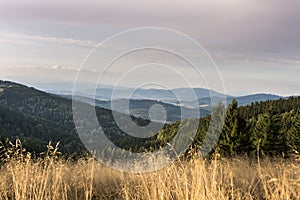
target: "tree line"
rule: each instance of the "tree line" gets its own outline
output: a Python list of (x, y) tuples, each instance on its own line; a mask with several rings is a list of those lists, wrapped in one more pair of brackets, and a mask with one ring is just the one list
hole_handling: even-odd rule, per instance
[[(288, 156), (293, 153), (300, 151), (300, 97), (290, 97), (285, 99), (273, 100), (262, 102), (257, 102), (247, 106), (239, 106), (235, 99), (227, 106), (220, 104), (213, 108), (210, 115), (197, 119), (198, 127), (197, 132), (190, 149), (197, 152), (204, 151), (206, 147), (210, 145), (208, 142), (218, 140), (210, 154), (217, 151), (224, 156), (232, 156), (245, 154), (249, 155)], [(67, 155), (86, 152), (85, 148), (81, 142), (75, 128), (72, 115), (72, 101), (68, 99), (14, 83), (0, 81), (0, 86), (5, 89), (0, 93), (0, 139), (4, 144), (19, 137), (24, 143), (24, 147), (31, 151), (38, 153), (44, 151), (49, 141), (53, 143), (60, 141), (61, 143), (60, 147), (64, 154)], [(168, 144), (175, 137), (180, 125), (184, 124), (187, 136), (195, 123), (195, 119), (180, 121), (165, 125), (156, 135), (150, 138), (138, 138), (130, 136), (120, 129), (115, 122), (111, 111), (96, 106), (96, 113), (100, 124), (106, 136), (116, 145), (125, 150), (136, 152), (154, 151)], [(133, 117), (131, 117), (136, 124), (144, 126), (149, 124), (149, 120)], [(215, 126), (225, 125), (222, 127), (210, 127), (211, 120), (215, 120), (221, 122), (212, 124)], [(183, 133), (183, 141), (191, 138), (185, 138)], [(209, 137), (207, 143), (203, 139)], [(120, 114), (121, 117), (126, 114)]]

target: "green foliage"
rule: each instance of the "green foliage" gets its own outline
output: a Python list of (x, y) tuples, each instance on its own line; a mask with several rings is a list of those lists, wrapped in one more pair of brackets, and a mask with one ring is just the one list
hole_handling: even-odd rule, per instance
[[(292, 152), (300, 152), (300, 97), (291, 97), (286, 99), (282, 99), (256, 103), (246, 106), (238, 107), (237, 101), (233, 100), (231, 104), (225, 109), (221, 103), (213, 108), (210, 115), (205, 116), (195, 123), (195, 119), (180, 121), (170, 124), (165, 124), (163, 129), (156, 135), (150, 138), (138, 138), (128, 135), (117, 126), (115, 122), (111, 111), (96, 106), (96, 113), (99, 123), (108, 139), (121, 148), (135, 152), (154, 151), (171, 142), (177, 134), (179, 127), (183, 127), (181, 130), (181, 136), (176, 139), (182, 139), (184, 143), (190, 140), (189, 136), (192, 129), (199, 123), (199, 127), (191, 147), (194, 151), (206, 154), (210, 152), (210, 147), (217, 141), (213, 151), (211, 153), (217, 150), (222, 156), (232, 156), (242, 154), (255, 155), (266, 155), (275, 156), (280, 155), (289, 156)], [(49, 140), (53, 143), (60, 142), (60, 150), (64, 155), (85, 154), (86, 151), (77, 134), (73, 120), (71, 100), (13, 83), (0, 81), (0, 86), (2, 90), (0, 94), (0, 141), (5, 144), (16, 139), (22, 140), (22, 144), (28, 151), (36, 153), (44, 152)], [(134, 121), (138, 125), (144, 126), (148, 124), (149, 120), (132, 117)], [(125, 117), (125, 114), (118, 113), (120, 118)], [(180, 147), (181, 142), (173, 144)], [(90, 106), (89, 104), (81, 103), (85, 106)], [(92, 131), (97, 133), (97, 130)]]
[[(22, 140), (24, 147), (29, 151), (37, 153), (44, 152), (49, 141), (56, 143), (60, 141), (61, 152), (65, 155), (69, 156), (74, 154), (78, 155), (85, 154), (86, 150), (80, 140), (75, 128), (72, 112), (72, 100), (44, 92), (15, 83), (0, 81), (0, 86), (5, 89), (1, 92), (0, 99), (0, 139), (4, 140), (8, 139), (12, 141), (18, 138)], [(107, 137), (118, 146), (126, 150), (139, 151), (146, 149), (146, 151), (156, 146), (154, 137), (149, 139), (137, 138), (130, 136), (125, 133), (116, 125), (111, 111), (96, 106), (96, 113), (98, 121)], [(137, 125), (142, 126), (149, 124), (149, 120), (132, 117), (133, 120)], [(125, 117), (125, 114), (118, 113), (120, 118)], [(83, 106), (92, 107), (88, 104), (82, 103)]]
[[(299, 111), (300, 103), (300, 97), (289, 97), (291, 98), (270, 101), (258, 103), (254, 103), (249, 106), (238, 107), (237, 103), (234, 99), (231, 104), (227, 107), (224, 125), (218, 141), (214, 149), (209, 153), (211, 154), (216, 151), (223, 156), (231, 156), (243, 154), (247, 154), (250, 156), (262, 155), (275, 156), (281, 155), (287, 157), (293, 153), (300, 151), (300, 115)], [(209, 145), (209, 141), (213, 142), (218, 133), (214, 133), (215, 128), (210, 126), (210, 120), (217, 120), (218, 116), (207, 116), (207, 117), (200, 119), (200, 126), (196, 137), (192, 147), (201, 152)], [(207, 143), (203, 143), (205, 137), (207, 139)]]
[(226, 154), (230, 156), (234, 155), (237, 149), (238, 144), (239, 140), (238, 136), (239, 132), (238, 122), (237, 111), (237, 101), (233, 100), (231, 104), (228, 106), (226, 114), (225, 123), (224, 122), (222, 133), (219, 140), (219, 146), (222, 151), (221, 154)]

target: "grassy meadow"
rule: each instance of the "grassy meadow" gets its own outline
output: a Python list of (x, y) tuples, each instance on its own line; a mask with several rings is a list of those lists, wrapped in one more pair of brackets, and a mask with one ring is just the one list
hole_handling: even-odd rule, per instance
[(279, 159), (261, 159), (253, 160), (241, 157), (237, 158), (224, 159), (216, 157), (209, 161), (200, 158), (196, 156), (188, 161), (178, 161), (163, 169), (152, 173), (132, 174), (117, 171), (104, 166), (93, 158), (74, 161), (59, 158), (59, 153), (56, 148), (49, 145), (48, 150), (43, 156), (43, 158), (33, 159), (30, 153), (24, 152), (19, 141), (13, 147), (6, 150), (4, 161), (2, 161), (0, 172), (0, 199), (6, 199), (27, 200), (31, 199), (38, 200), (42, 199), (47, 200), (83, 199), (87, 200), (92, 199), (144, 199), (148, 200), (159, 199), (176, 199), (180, 200), (189, 199), (277, 199), (300, 199), (300, 166), (299, 161), (295, 158), (287, 160)]

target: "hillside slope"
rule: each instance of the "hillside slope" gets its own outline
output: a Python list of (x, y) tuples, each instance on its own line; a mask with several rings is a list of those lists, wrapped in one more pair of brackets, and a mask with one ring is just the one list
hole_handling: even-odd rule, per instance
[[(84, 151), (85, 149), (81, 143), (75, 128), (72, 112), (72, 100), (44, 92), (16, 83), (4, 81), (0, 81), (0, 86), (1, 90), (0, 97), (1, 112), (0, 123), (0, 135), (3, 141), (7, 138), (13, 140), (16, 138), (20, 138), (29, 142), (24, 144), (27, 149), (36, 150), (36, 152), (40, 152), (42, 146), (46, 147), (46, 144), (50, 141), (55, 142), (60, 141), (63, 152), (70, 153), (76, 153)], [(143, 143), (144, 139), (137, 138), (127, 135), (116, 125), (111, 111), (100, 107), (96, 107), (96, 112), (98, 121), (107, 137), (116, 144), (126, 149), (132, 148), (132, 140), (135, 143)], [(150, 121), (132, 117), (131, 117), (138, 125), (147, 125)], [(81, 103), (85, 106), (90, 106), (89, 104)], [(119, 115), (122, 117), (123, 113)], [(11, 113), (8, 115), (5, 113)]]
[[(192, 147), (201, 152), (209, 144), (203, 143), (205, 137), (220, 137), (212, 152), (217, 151), (221, 154), (227, 156), (242, 154), (257, 155), (258, 153), (262, 155), (288, 155), (293, 152), (300, 151), (300, 97), (289, 97), (289, 98), (252, 103), (251, 105), (243, 106), (238, 107), (237, 101), (233, 100), (231, 104), (225, 109), (222, 103), (213, 109), (212, 113), (215, 113), (214, 109), (218, 109), (225, 113), (226, 117), (224, 121), (224, 126), (221, 132), (213, 132), (214, 127), (209, 128), (210, 121), (212, 117), (208, 115), (199, 120), (199, 127), (193, 142)], [(72, 111), (72, 104), (71, 100), (44, 92), (18, 84), (1, 81), (0, 86), (0, 137), (3, 142), (6, 138), (13, 139), (18, 137), (26, 141), (27, 148), (37, 152), (42, 150), (41, 146), (51, 141), (61, 141), (61, 146), (64, 152), (71, 153), (85, 150), (80, 142), (74, 125)], [(169, 143), (174, 137), (181, 123), (180, 121), (170, 124), (165, 124), (162, 130), (155, 135), (149, 138), (139, 138), (128, 135), (117, 126), (111, 111), (100, 107), (96, 107), (96, 112), (99, 123), (108, 139), (121, 148), (135, 152), (147, 150), (154, 150)], [(134, 122), (141, 126), (149, 125), (149, 120), (142, 119), (131, 116)], [(185, 120), (185, 125), (186, 135), (190, 134), (189, 124), (194, 126), (191, 122), (196, 120)], [(119, 113), (120, 118), (125, 117), (129, 115)], [(213, 119), (222, 119), (214, 114)], [(86, 103), (82, 103), (83, 106), (92, 107)]]

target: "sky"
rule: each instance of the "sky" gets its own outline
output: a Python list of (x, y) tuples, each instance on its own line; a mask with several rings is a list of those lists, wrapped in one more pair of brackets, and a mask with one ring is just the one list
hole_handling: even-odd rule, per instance
[[(106, 69), (103, 60), (114, 57), (119, 53), (129, 49), (145, 45), (149, 46), (151, 42), (172, 46), (173, 50), (183, 53), (196, 62), (203, 76), (200, 79), (191, 66), (167, 52), (151, 50), (145, 50), (134, 52), (114, 63), (102, 77), (103, 83), (112, 85), (118, 83), (130, 87), (141, 86), (145, 80), (155, 82), (152, 87), (160, 87), (160, 79), (163, 86), (167, 85), (171, 88), (186, 87), (184, 81), (177, 81), (183, 77), (193, 87), (208, 87), (222, 92), (222, 86), (227, 94), (238, 95), (257, 93), (271, 93), (286, 96), (300, 94), (299, 84), (300, 60), (300, 1), (294, 0), (189, 0), (153, 0), (149, 1), (137, 0), (104, 0), (92, 1), (62, 0), (58, 1), (10, 0), (0, 0), (0, 79), (11, 80), (45, 89), (50, 85), (57, 87), (72, 85), (81, 68), (82, 81), (88, 83), (93, 82)], [(154, 33), (150, 31), (134, 31), (127, 35), (107, 40), (118, 33), (141, 27), (160, 27), (177, 31), (182, 38), (162, 31)], [(189, 44), (184, 35), (191, 37), (205, 49), (201, 52), (194, 46)], [(102, 41), (106, 41), (95, 54), (89, 54)], [(217, 66), (217, 72), (206, 54), (206, 50)]]

